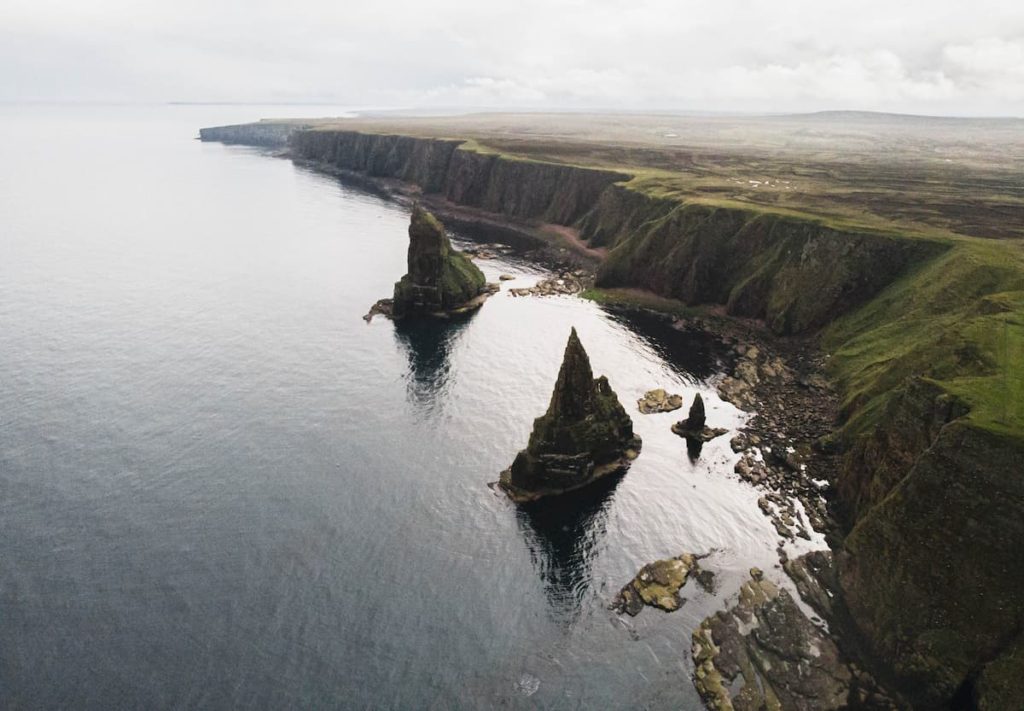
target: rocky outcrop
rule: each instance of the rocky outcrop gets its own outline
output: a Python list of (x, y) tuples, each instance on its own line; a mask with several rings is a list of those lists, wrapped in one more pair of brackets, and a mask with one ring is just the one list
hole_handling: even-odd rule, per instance
[(525, 502), (582, 488), (598, 480), (624, 471), (639, 452), (642, 440), (633, 433), (632, 422), (604, 376), (594, 379), (589, 359), (574, 328), (571, 330), (556, 384), (547, 412), (536, 420), (527, 448), (518, 454), (511, 467), (501, 473), (499, 485), (516, 502)]
[(697, 573), (699, 556), (685, 553), (679, 556), (650, 563), (644, 566), (629, 584), (623, 587), (612, 603), (612, 608), (621, 614), (626, 613), (634, 617), (647, 605), (659, 608), (666, 612), (672, 612), (680, 608), (684, 602), (678, 593), (691, 575)]
[(706, 414), (702, 397), (698, 392), (690, 408), (687, 418), (676, 423), (671, 428), (674, 433), (689, 440), (707, 442), (729, 431), (723, 428), (711, 428), (706, 425)]
[(408, 271), (395, 285), (391, 311), (395, 319), (414, 315), (436, 315), (477, 308), (487, 294), (485, 277), (469, 258), (453, 249), (441, 223), (431, 214), (417, 205), (414, 207), (409, 228)]
[(832, 641), (804, 615), (789, 593), (763, 577), (759, 570), (752, 568), (751, 579), (742, 585), (737, 604), (731, 609), (706, 618), (694, 632), (692, 654), (695, 666), (695, 685), (709, 707), (721, 711), (757, 711), (761, 709), (784, 709), (788, 711), (836, 711), (849, 708), (850, 689), (854, 676)]
[(638, 408), (642, 414), (651, 414), (674, 411), (681, 408), (683, 403), (682, 397), (677, 394), (669, 394), (663, 389), (659, 388), (647, 392), (642, 398), (638, 400)]

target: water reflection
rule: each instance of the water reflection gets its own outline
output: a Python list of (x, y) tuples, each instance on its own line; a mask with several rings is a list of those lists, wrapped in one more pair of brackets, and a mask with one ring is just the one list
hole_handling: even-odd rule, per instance
[(409, 363), (409, 371), (407, 379), (407, 391), (411, 402), (432, 410), (439, 406), (441, 400), (439, 396), (448, 385), (451, 367), (451, 353), (460, 335), (474, 316), (475, 312), (444, 319), (404, 319), (395, 323), (394, 336), (406, 353)]
[(700, 331), (681, 330), (674, 328), (672, 320), (664, 315), (642, 310), (617, 308), (613, 306), (601, 305), (612, 320), (628, 329), (661, 356), (672, 369), (689, 380), (705, 381), (722, 372), (725, 365), (721, 357), (722, 348), (711, 334)]
[(599, 544), (605, 533), (607, 513), (616, 487), (622, 476), (618, 474), (584, 490), (518, 506), (517, 521), (527, 543), (535, 569), (542, 581), (551, 610), (556, 619), (567, 625), (572, 624), (579, 616), (584, 598), (592, 582), (592, 564)]
[(686, 441), (687, 454), (690, 461), (695, 462), (700, 456), (704, 443), (702, 439), (693, 437), (687, 437), (685, 441)]

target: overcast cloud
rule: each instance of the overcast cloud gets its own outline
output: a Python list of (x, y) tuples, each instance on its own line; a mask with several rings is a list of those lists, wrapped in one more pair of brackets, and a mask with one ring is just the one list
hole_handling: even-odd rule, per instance
[(915, 1), (733, 0), (674, 2), (667, 0), (521, 0), (517, 2), (381, 0), (319, 0), (228, 2), (189, 0), (5, 0), (0, 6), (0, 101), (185, 101), (322, 102), (365, 107), (443, 107), (652, 109), (778, 111), (850, 108), (928, 113), (1024, 115), (1024, 5), (1018, 0), (999, 2), (948, 0)]

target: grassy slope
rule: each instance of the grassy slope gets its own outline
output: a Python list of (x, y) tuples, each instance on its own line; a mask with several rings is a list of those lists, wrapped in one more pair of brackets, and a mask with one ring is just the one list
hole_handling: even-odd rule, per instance
[(872, 427), (888, 395), (908, 377), (924, 375), (970, 406), (968, 418), (972, 425), (1024, 440), (1024, 244), (958, 239), (952, 249), (899, 280), (866, 306), (833, 324), (824, 335), (824, 344), (833, 352), (832, 369), (844, 396), (844, 409), (853, 416), (847, 427), (857, 433)]

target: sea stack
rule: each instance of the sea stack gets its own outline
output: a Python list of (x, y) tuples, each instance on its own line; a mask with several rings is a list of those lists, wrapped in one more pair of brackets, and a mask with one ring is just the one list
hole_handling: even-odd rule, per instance
[(698, 393), (695, 397), (688, 414), (687, 418), (674, 424), (671, 429), (676, 434), (685, 438), (689, 441), (697, 441), (706, 442), (725, 433), (729, 430), (722, 428), (709, 428), (706, 424), (706, 414), (702, 396)]
[(604, 376), (594, 379), (589, 358), (573, 328), (565, 350), (561, 368), (547, 412), (536, 420), (527, 448), (518, 454), (511, 467), (501, 473), (499, 485), (516, 502), (526, 502), (583, 488), (605, 477), (623, 472), (638, 454), (641, 446), (641, 439), (633, 434), (633, 423)]
[(414, 315), (442, 315), (478, 308), (489, 293), (484, 275), (467, 256), (453, 249), (442, 224), (436, 217), (415, 204), (409, 226), (408, 273), (395, 284), (392, 311), (394, 319)]

